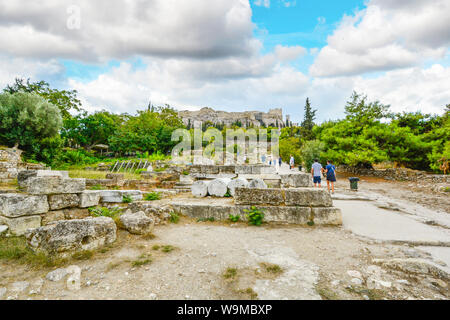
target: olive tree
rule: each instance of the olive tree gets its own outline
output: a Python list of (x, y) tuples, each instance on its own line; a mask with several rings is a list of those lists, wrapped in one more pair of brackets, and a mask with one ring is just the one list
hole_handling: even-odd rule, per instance
[(33, 153), (39, 150), (41, 141), (48, 138), (59, 136), (59, 131), (62, 125), (62, 118), (59, 108), (42, 97), (34, 93), (20, 92), (11, 94), (7, 93), (0, 94), (0, 144), (10, 146), (19, 147), (25, 151)]

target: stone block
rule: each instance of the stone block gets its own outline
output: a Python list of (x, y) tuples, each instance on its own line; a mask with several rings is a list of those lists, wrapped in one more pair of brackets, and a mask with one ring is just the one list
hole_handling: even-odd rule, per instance
[(8, 226), (10, 231), (13, 235), (20, 236), (25, 234), (27, 230), (32, 229), (39, 228), (41, 225), (41, 216), (36, 215), (34, 216), (26, 216), (14, 218), (9, 218), (0, 216), (0, 224), (4, 224)]
[(125, 229), (132, 234), (141, 235), (146, 235), (151, 233), (154, 229), (155, 221), (152, 217), (147, 215), (142, 211), (134, 213), (133, 214), (130, 210), (124, 214), (120, 218), (120, 226)]
[(59, 177), (34, 177), (28, 179), (26, 183), (27, 187), (26, 188), (28, 193), (33, 194), (40, 195), (45, 194), (49, 195), (54, 194), (72, 194), (79, 193), (83, 192), (86, 188), (86, 179), (67, 179)]
[(241, 165), (237, 165), (235, 169), (235, 173), (238, 174), (252, 174), (252, 168), (251, 166)]
[(95, 250), (112, 243), (116, 240), (116, 234), (117, 226), (111, 218), (103, 217), (97, 218), (90, 218), (82, 220), (70, 220), (58, 221), (46, 226), (42, 227), (26, 232), (27, 241), (30, 247), (36, 251), (42, 251), (51, 254), (57, 254), (63, 256), (67, 256), (73, 254), (73, 252), (88, 250)]
[(284, 204), (284, 197), (282, 189), (260, 189), (240, 188), (236, 188), (234, 197), (236, 205), (261, 205), (278, 206)]
[(70, 208), (72, 209), (67, 209), (63, 210), (64, 214), (65, 220), (71, 220), (84, 219), (90, 217), (92, 217), (91, 216), (88, 209)]
[(100, 192), (99, 190), (100, 196), (100, 201), (103, 203), (122, 203), (123, 201), (123, 197), (125, 196), (129, 196), (134, 201), (139, 201), (143, 199), (143, 195), (141, 191), (137, 190), (101, 190)]
[(52, 195), (48, 196), (49, 205), (51, 210), (58, 210), (67, 208), (71, 208), (78, 207), (80, 203), (80, 197), (76, 194), (62, 194), (58, 195)]
[(90, 190), (86, 190), (79, 194), (80, 202), (79, 207), (82, 208), (87, 208), (99, 205), (100, 201), (101, 195), (99, 191)]
[(51, 211), (45, 214), (41, 215), (42, 220), (41, 224), (44, 226), (54, 222), (57, 221), (65, 220), (65, 216), (64, 211), (60, 210), (58, 211)]
[(219, 166), (211, 165), (201, 166), (201, 173), (204, 174), (219, 174)]
[(313, 187), (312, 179), (310, 174), (300, 173), (296, 173), (292, 174), (280, 174), (281, 182), (282, 187), (288, 188), (292, 188)]
[(22, 216), (37, 215), (45, 213), (49, 210), (49, 207), (46, 196), (36, 196), (24, 194), (17, 194), (14, 193), (10, 194), (0, 194), (0, 215), (11, 218), (21, 217)]
[(340, 209), (339, 208), (331, 207), (327, 207), (325, 208), (312, 208), (313, 220), (316, 224), (323, 225), (342, 225), (343, 221), (342, 213)]
[(296, 206), (319, 207), (332, 207), (332, 199), (330, 195), (326, 190), (310, 188), (300, 188), (298, 189), (285, 189), (285, 204), (288, 206)]

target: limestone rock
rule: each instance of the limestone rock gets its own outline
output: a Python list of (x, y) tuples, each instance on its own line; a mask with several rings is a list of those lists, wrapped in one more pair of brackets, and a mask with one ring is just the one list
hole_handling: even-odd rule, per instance
[(173, 212), (173, 208), (169, 205), (165, 205), (154, 202), (140, 201), (132, 203), (128, 206), (129, 210), (134, 213), (142, 211), (149, 217), (155, 219), (155, 226), (166, 221), (171, 217), (169, 213)]
[(379, 290), (385, 288), (390, 288), (392, 287), (392, 283), (388, 281), (384, 281), (377, 278), (373, 276), (370, 276), (366, 281), (366, 282), (368, 289), (374, 289)]
[(123, 201), (123, 197), (125, 196), (129, 196), (134, 201), (139, 201), (143, 199), (143, 195), (141, 191), (137, 190), (103, 190), (99, 191), (101, 199), (101, 202), (106, 203), (122, 203)]
[(341, 209), (333, 207), (325, 207), (321, 208), (312, 208), (312, 215), (316, 224), (325, 225), (342, 225), (343, 223), (343, 218)]
[(46, 275), (46, 279), (53, 282), (57, 282), (60, 281), (65, 278), (68, 273), (66, 268), (60, 268), (50, 272)]
[(128, 210), (127, 213), (123, 214), (120, 219), (121, 226), (129, 232), (133, 234), (140, 235), (144, 235), (149, 234), (153, 231), (155, 220), (149, 217), (143, 212), (132, 213), (131, 210)]
[(281, 185), (286, 188), (291, 188), (289, 187), (296, 188), (309, 187), (313, 187), (312, 179), (310, 174), (300, 173), (294, 173), (292, 174), (280, 174), (281, 181)]
[(267, 188), (267, 184), (264, 181), (264, 180), (257, 178), (258, 179), (254, 179), (250, 182), (248, 187), (250, 188), (257, 189), (265, 189)]
[(7, 289), (3, 287), (1, 287), (0, 290), (0, 299), (2, 299), (5, 295), (7, 293)]
[(42, 215), (42, 225), (44, 226), (54, 222), (57, 221), (65, 220), (65, 216), (64, 211), (52, 211)]
[(244, 178), (236, 178), (238, 179), (231, 180), (228, 185), (228, 187), (230, 195), (234, 197), (236, 188), (247, 188), (249, 184), (248, 180)]
[(87, 208), (91, 207), (96, 206), (99, 204), (101, 196), (100, 192), (93, 190), (85, 190), (84, 192), (79, 194), (80, 202), (79, 208)]
[(208, 186), (208, 194), (211, 196), (219, 197), (223, 197), (227, 194), (228, 190), (228, 184), (230, 183), (231, 179), (225, 178), (219, 178), (221, 179), (216, 179), (211, 182)]
[(0, 236), (6, 233), (8, 230), (9, 229), (8, 226), (4, 225), (0, 225)]
[(84, 219), (92, 216), (90, 214), (88, 210), (89, 209), (70, 208), (72, 209), (67, 209), (63, 210), (64, 214), (65, 220), (75, 220)]
[(285, 201), (286, 205), (293, 206), (300, 206), (323, 207), (331, 207), (333, 203), (332, 204), (332, 199), (330, 195), (326, 190), (310, 188), (299, 188), (297, 189), (289, 189), (285, 190), (285, 194), (286, 198)]
[(238, 205), (261, 205), (278, 206), (284, 204), (283, 189), (259, 189), (241, 188), (237, 188), (235, 192), (235, 203)]
[(35, 215), (46, 213), (49, 209), (46, 196), (34, 196), (23, 194), (0, 194), (0, 215), (10, 218), (15, 218), (24, 216)]
[(21, 281), (13, 283), (11, 287), (11, 291), (18, 293), (21, 293), (25, 291), (29, 286), (30, 285), (29, 282), (24, 281)]
[(196, 197), (201, 198), (206, 197), (208, 194), (208, 187), (211, 182), (212, 181), (207, 181), (199, 180), (192, 184), (191, 189), (192, 194)]
[(27, 216), (15, 218), (9, 218), (0, 216), (0, 224), (6, 224), (9, 228), (10, 233), (17, 236), (21, 236), (25, 234), (27, 230), (32, 229), (39, 228), (41, 225), (41, 216), (37, 215), (38, 216)]
[(59, 221), (49, 225), (28, 231), (26, 234), (27, 241), (30, 247), (36, 251), (43, 251), (52, 254), (60, 254), (64, 256), (77, 251), (94, 250), (106, 245), (113, 243), (116, 239), (116, 225), (111, 218), (102, 217), (90, 218), (82, 220), (69, 220)]
[(86, 179), (67, 179), (59, 177), (35, 177), (27, 179), (27, 192), (31, 194), (40, 195), (47, 194), (45, 195), (60, 194), (69, 194), (82, 193), (86, 188)]
[(67, 289), (70, 291), (77, 291), (81, 289), (81, 268), (78, 266), (72, 265), (74, 266), (70, 266), (66, 269), (69, 276), (66, 282)]
[(79, 196), (76, 194), (62, 194), (60, 195), (50, 195), (48, 198), (49, 203), (51, 211), (52, 210), (58, 210), (68, 208), (73, 208), (79, 206), (80, 200)]
[(18, 183), (21, 188), (25, 188), (27, 185), (27, 181), (29, 178), (38, 177), (59, 177), (65, 179), (69, 179), (69, 176), (68, 171), (63, 171), (41, 170), (25, 170), (18, 173)]

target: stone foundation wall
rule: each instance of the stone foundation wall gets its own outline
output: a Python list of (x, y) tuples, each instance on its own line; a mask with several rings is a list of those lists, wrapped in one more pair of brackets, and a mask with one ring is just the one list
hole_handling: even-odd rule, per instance
[(434, 183), (450, 183), (450, 175), (445, 176), (443, 175), (432, 174), (422, 171), (407, 169), (398, 168), (380, 169), (363, 169), (345, 166), (339, 166), (337, 169), (338, 172), (343, 172), (352, 173), (356, 175), (365, 176), (369, 176), (381, 178), (388, 180), (403, 181), (426, 181)]

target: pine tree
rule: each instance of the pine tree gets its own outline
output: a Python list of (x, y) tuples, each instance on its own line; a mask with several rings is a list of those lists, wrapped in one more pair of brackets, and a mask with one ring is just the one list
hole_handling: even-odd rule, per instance
[(306, 140), (310, 140), (312, 137), (312, 130), (315, 125), (314, 120), (315, 122), (317, 110), (313, 110), (311, 106), (309, 98), (308, 97), (306, 101), (304, 119), (301, 125), (303, 129), (303, 136), (304, 136)]

